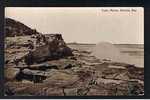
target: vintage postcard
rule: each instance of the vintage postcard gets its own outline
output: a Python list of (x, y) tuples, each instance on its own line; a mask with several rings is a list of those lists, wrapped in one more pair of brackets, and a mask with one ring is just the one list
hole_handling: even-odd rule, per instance
[(6, 7), (5, 10), (5, 62), (4, 71), (5, 85), (4, 83), (5, 96), (143, 96), (144, 94), (144, 9), (141, 7)]

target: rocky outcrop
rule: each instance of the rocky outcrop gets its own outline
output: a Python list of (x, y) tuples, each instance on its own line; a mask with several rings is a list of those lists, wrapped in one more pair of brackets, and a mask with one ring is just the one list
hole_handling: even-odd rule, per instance
[(21, 36), (29, 35), (36, 34), (40, 34), (34, 29), (32, 29), (18, 21), (16, 21), (12, 19), (8, 18), (6, 18), (5, 21), (5, 28), (4, 26), (5, 31), (5, 35), (6, 37)]
[[(21, 56), (20, 59), (24, 59), (25, 63), (28, 65), (30, 65), (34, 63), (40, 63), (47, 60), (52, 60), (62, 58), (68, 56), (73, 56), (72, 51), (66, 44), (63, 39), (61, 34), (54, 34), (44, 35), (34, 30), (33, 30), (25, 25), (19, 22), (9, 18), (6, 18), (5, 31), (6, 29), (6, 43), (5, 45), (7, 49), (13, 48), (12, 49), (12, 50), (17, 49), (22, 50), (20, 49), (25, 48), (27, 49), (26, 53), (28, 53), (28, 54)], [(7, 60), (6, 62), (10, 61), (11, 60)], [(14, 61), (16, 61), (15, 59)], [(20, 37), (17, 37), (18, 36)]]
[(29, 52), (28, 55), (25, 56), (25, 62), (28, 64), (33, 64), (34, 62), (38, 63), (48, 60), (52, 60), (62, 58), (68, 56), (73, 56), (71, 49), (68, 47), (67, 46), (62, 38), (61, 34), (53, 34), (52, 38), (51, 36), (50, 36), (47, 41), (47, 43), (43, 45), (38, 47), (34, 50)]

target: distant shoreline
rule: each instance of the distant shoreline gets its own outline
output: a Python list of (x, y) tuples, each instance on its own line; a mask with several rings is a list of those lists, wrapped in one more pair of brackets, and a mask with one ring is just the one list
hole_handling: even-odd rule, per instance
[[(91, 43), (66, 43), (69, 45), (95, 45), (97, 44)], [(116, 45), (145, 45), (143, 44), (113, 44)]]

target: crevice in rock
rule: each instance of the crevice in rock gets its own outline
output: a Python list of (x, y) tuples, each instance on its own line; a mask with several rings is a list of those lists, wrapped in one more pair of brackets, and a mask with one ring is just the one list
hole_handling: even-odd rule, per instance
[(62, 89), (64, 97), (65, 96), (66, 96), (65, 90), (64, 86)]
[(24, 74), (21, 70), (20, 73), (16, 76), (16, 80), (19, 81), (26, 80), (36, 83), (42, 83), (43, 81), (44, 80), (48, 77), (40, 75), (30, 75)]

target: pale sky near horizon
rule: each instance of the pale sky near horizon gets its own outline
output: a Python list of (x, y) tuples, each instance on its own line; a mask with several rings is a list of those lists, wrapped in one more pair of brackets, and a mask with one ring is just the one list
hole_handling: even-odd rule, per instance
[[(69, 7), (60, 8), (52, 7), (6, 7), (5, 10), (5, 17), (11, 18), (21, 22), (30, 27), (44, 34), (54, 33), (58, 33), (62, 34), (63, 37), (66, 42), (92, 43), (97, 43), (103, 41), (114, 43), (119, 44), (117, 43), (134, 44), (143, 44), (144, 42), (144, 10), (142, 7), (122, 8), (115, 7), (111, 8), (105, 7), (84, 7), (86, 8), (80, 7), (73, 8)], [(129, 11), (119, 11), (121, 9), (131, 10)], [(117, 10), (119, 10), (117, 11), (113, 11), (110, 9)]]

